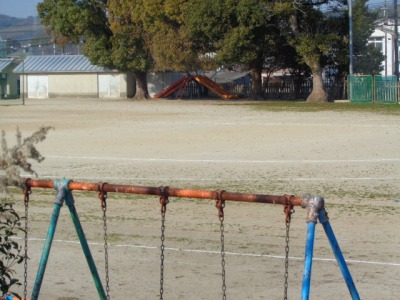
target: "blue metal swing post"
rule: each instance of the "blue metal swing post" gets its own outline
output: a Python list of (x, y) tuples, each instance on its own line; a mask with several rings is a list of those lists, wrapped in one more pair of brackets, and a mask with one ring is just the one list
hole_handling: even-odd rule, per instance
[(71, 192), (68, 187), (70, 181), (65, 180), (57, 181), (54, 182), (54, 188), (58, 191), (51, 220), (40, 263), (31, 298), (33, 300), (37, 300), (38, 298), (46, 267), (51, 247), (55, 232), (60, 211), (64, 201), (66, 202), (83, 250), (85, 256), (93, 278), (96, 287), (101, 300), (105, 300), (107, 299), (92, 256), (78, 216), (74, 204), (74, 200)]
[(324, 207), (324, 199), (321, 197), (310, 197), (303, 197), (302, 207), (308, 209), (308, 214), (307, 221), (308, 225), (305, 255), (302, 291), (302, 300), (308, 300), (310, 295), (310, 290), (312, 265), (315, 231), (315, 227), (318, 221), (322, 224), (329, 241), (334, 254), (353, 300), (359, 300), (360, 298), (340, 248), (329, 222), (329, 219)]
[(353, 300), (359, 300), (360, 298), (349, 270), (346, 263), (339, 245), (330, 224), (328, 216), (324, 208), (319, 211), (319, 220), (323, 227), (330, 243), (333, 252), (335, 256), (341, 271)]
[(302, 207), (308, 209), (307, 222), (307, 234), (305, 254), (304, 270), (303, 274), (302, 295), (302, 300), (309, 300), (311, 281), (312, 267), (313, 253), (314, 247), (315, 227), (317, 223), (318, 219), (318, 212), (324, 204), (323, 202), (323, 198), (319, 197), (310, 197), (312, 196), (303, 198)]
[(309, 300), (311, 282), (312, 266), (314, 243), (315, 229), (316, 223), (314, 222), (309, 221), (308, 223), (307, 232), (306, 244), (305, 255), (304, 270), (303, 274), (302, 295), (302, 299), (304, 300)]

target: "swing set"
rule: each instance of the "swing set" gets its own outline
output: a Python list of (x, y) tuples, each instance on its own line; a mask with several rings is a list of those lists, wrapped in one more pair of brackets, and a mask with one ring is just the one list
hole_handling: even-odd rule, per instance
[[(107, 193), (121, 193), (160, 196), (161, 218), (160, 276), (160, 300), (164, 297), (164, 261), (165, 257), (164, 248), (166, 212), (170, 197), (206, 199), (215, 201), (220, 223), (221, 245), (221, 254), (222, 298), (226, 300), (225, 265), (224, 220), (224, 209), (226, 201), (273, 204), (283, 205), (284, 209), (286, 230), (284, 299), (287, 300), (288, 285), (289, 247), (289, 234), (291, 218), (295, 205), (307, 209), (307, 232), (302, 289), (302, 300), (309, 299), (310, 293), (315, 227), (318, 221), (322, 224), (352, 299), (360, 299), (351, 275), (329, 221), (322, 197), (313, 196), (297, 197), (293, 195), (285, 195), (281, 196), (260, 194), (234, 193), (223, 190), (212, 191), (204, 190), (179, 189), (168, 187), (152, 187), (110, 184), (106, 183), (90, 183), (76, 182), (64, 179), (52, 181), (34, 180), (29, 178), (25, 180), (24, 189), (25, 219), (25, 234), (24, 291), (23, 298), (27, 300), (27, 269), (28, 247), (28, 209), (32, 188), (49, 188), (57, 191), (47, 236), (44, 245), (30, 300), (38, 299), (58, 220), (61, 208), (65, 202), (67, 206), (94, 281), (100, 300), (110, 299), (107, 231)], [(90, 191), (97, 192), (103, 213), (104, 244), (105, 262), (105, 279), (106, 287), (105, 290), (100, 279), (75, 207), (72, 190)]]

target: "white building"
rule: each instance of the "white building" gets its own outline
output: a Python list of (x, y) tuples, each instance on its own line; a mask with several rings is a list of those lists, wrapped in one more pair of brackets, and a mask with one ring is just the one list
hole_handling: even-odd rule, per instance
[[(387, 25), (383, 25), (376, 28), (368, 40), (368, 44), (373, 44), (376, 48), (380, 49), (385, 58), (386, 59), (382, 62), (383, 66), (383, 71), (381, 71), (381, 75), (386, 76), (394, 75), (394, 42), (393, 44), (394, 36), (394, 29), (393, 31), (394, 26)], [(400, 45), (400, 43), (397, 44)]]
[(55, 55), (51, 56), (29, 56), (12, 71), (21, 76), (21, 93), (24, 97), (31, 98), (126, 98), (133, 97), (135, 90), (135, 83), (132, 74), (128, 74), (93, 65), (90, 63), (89, 59), (81, 55)]

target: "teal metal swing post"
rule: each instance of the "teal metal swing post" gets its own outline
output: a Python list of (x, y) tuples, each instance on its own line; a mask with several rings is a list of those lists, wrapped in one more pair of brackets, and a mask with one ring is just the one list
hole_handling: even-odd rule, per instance
[(71, 218), (73, 222), (89, 267), (96, 287), (99, 295), (99, 299), (103, 300), (107, 299), (92, 256), (85, 236), (77, 213), (75, 207), (72, 193), (69, 189), (69, 185), (70, 181), (64, 179), (54, 181), (53, 187), (57, 192), (56, 198), (50, 223), (40, 262), (31, 297), (32, 300), (36, 300), (38, 299), (43, 279), (50, 251), (56, 228), (61, 208), (65, 200), (65, 202), (69, 209)]

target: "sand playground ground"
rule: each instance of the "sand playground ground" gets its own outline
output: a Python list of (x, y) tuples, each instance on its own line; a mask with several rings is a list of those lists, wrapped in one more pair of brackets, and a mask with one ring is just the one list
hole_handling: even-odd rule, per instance
[[(15, 141), (16, 127), (27, 137), (41, 126), (53, 126), (46, 139), (37, 146), (45, 160), (34, 166), (39, 179), (50, 180), (65, 178), (80, 182), (104, 182), (119, 184), (213, 190), (277, 195), (292, 194), (299, 196), (310, 194), (324, 197), (331, 224), (362, 299), (400, 299), (400, 122), (397, 116), (359, 112), (273, 112), (257, 110), (240, 102), (222, 100), (208, 101), (164, 100), (139, 101), (87, 99), (59, 99), (27, 100), (25, 105), (0, 105), (0, 129), (5, 131), (10, 145)], [(285, 218), (281, 205), (228, 202), (225, 208), (226, 294), (228, 299), (282, 299), (284, 290)], [(171, 199), (167, 207), (165, 240), (164, 299), (220, 299), (222, 294), (220, 225), (213, 200)], [(110, 193), (107, 202), (107, 225), (110, 293), (111, 299), (158, 299), (160, 292), (160, 206), (158, 197)], [(67, 209), (63, 206), (58, 224), (39, 298), (55, 300), (98, 299), (97, 292)], [(347, 288), (321, 225), (317, 223), (310, 299), (351, 299)], [(34, 189), (30, 197), (29, 236), (28, 296), (32, 290), (55, 199), (55, 190)], [(74, 191), (75, 204), (99, 273), (105, 286), (103, 230), (102, 210), (96, 193)], [(300, 299), (307, 228), (305, 210), (298, 207), (293, 217), (290, 230), (289, 299)], [(23, 196), (16, 196), (16, 209), (23, 212)], [(18, 274), (24, 274), (19, 265)]]

